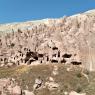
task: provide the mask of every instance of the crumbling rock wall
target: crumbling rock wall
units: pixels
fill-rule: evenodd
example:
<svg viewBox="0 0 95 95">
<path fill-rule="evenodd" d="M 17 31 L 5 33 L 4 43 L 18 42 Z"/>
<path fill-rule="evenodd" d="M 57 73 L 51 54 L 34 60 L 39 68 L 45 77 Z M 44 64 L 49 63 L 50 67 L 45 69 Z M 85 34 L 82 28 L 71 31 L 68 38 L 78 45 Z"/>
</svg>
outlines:
<svg viewBox="0 0 95 95">
<path fill-rule="evenodd" d="M 9 63 L 20 64 L 25 63 L 30 64 L 33 62 L 38 61 L 41 63 L 45 63 L 49 62 L 54 63 L 64 63 L 81 62 L 83 66 L 87 69 L 91 71 L 95 70 L 95 14 L 94 16 L 95 11 L 93 10 L 94 11 L 89 11 L 84 13 L 68 17 L 65 17 L 57 19 L 48 19 L 37 21 L 33 21 L 22 23 L 11 24 L 1 25 L 0 28 L 0 62 L 1 64 L 6 63 L 6 64 Z M 69 58 L 64 57 L 64 54 L 68 54 L 67 55 L 71 54 L 72 56 Z"/>
</svg>

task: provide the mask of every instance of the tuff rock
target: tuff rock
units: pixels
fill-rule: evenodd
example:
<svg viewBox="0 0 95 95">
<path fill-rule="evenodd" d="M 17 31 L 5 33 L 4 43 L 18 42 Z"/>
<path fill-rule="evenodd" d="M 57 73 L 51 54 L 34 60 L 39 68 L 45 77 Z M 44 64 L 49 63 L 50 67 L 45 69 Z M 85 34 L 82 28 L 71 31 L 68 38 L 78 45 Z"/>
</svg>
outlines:
<svg viewBox="0 0 95 95">
<path fill-rule="evenodd" d="M 6 66 L 26 64 L 28 65 L 33 63 L 34 65 L 34 62 L 41 63 L 45 63 L 43 64 L 50 63 L 61 63 L 77 65 L 83 65 L 81 66 L 91 71 L 95 71 L 95 10 L 91 10 L 84 13 L 82 13 L 75 15 L 67 17 L 63 17 L 58 19 L 47 19 L 36 21 L 31 21 L 20 23 L 4 24 L 0 25 L 0 66 Z"/>
</svg>

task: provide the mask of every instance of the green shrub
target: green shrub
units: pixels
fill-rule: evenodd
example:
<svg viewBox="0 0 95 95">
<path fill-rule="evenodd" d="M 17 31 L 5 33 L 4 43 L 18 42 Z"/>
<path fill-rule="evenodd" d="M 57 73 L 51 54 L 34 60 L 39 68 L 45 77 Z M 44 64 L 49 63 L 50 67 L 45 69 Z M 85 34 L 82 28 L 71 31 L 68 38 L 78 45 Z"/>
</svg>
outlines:
<svg viewBox="0 0 95 95">
<path fill-rule="evenodd" d="M 79 93 L 83 90 L 82 89 L 79 85 L 79 87 L 77 87 L 76 92 Z"/>
<path fill-rule="evenodd" d="M 82 74 L 81 73 L 77 73 L 77 77 L 80 78 L 82 77 Z"/>
</svg>

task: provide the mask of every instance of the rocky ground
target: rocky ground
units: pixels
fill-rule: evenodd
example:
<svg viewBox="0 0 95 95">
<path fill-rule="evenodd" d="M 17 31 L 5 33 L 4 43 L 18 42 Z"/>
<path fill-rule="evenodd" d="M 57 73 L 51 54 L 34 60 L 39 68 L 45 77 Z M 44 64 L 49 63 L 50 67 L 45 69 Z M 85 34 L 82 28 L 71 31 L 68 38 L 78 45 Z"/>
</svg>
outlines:
<svg viewBox="0 0 95 95">
<path fill-rule="evenodd" d="M 86 70 L 82 70 L 82 68 L 78 66 L 77 67 L 68 65 L 58 64 L 50 64 L 46 65 L 42 64 L 43 65 L 33 66 L 22 66 L 7 68 L 0 68 L 0 91 L 4 91 L 2 92 L 8 94 L 0 94 L 3 95 L 15 95 L 11 93 L 18 91 L 19 93 L 22 89 L 23 94 L 22 95 L 95 95 L 95 76 L 94 72 L 90 72 Z M 41 87 L 35 88 L 35 81 L 39 76 L 42 81 Z M 17 95 L 21 95 L 22 94 L 15 94 Z M 3 90 L 2 89 L 3 87 Z"/>
</svg>

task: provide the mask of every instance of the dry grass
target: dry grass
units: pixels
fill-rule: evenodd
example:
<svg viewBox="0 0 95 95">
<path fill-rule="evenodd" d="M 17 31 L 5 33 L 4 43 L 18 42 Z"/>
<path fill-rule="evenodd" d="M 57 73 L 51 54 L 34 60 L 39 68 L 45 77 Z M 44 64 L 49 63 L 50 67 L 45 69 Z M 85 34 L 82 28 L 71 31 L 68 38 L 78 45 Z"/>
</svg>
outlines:
<svg viewBox="0 0 95 95">
<path fill-rule="evenodd" d="M 62 92 L 66 91 L 71 92 L 69 91 L 74 90 L 78 92 L 85 92 L 85 90 L 88 94 L 86 95 L 95 95 L 95 86 L 95 81 L 92 79 L 95 79 L 95 74 L 93 73 L 87 73 L 89 74 L 89 78 L 94 81 L 90 81 L 90 83 L 88 83 L 87 79 L 83 76 L 81 74 L 81 69 L 78 67 L 73 68 L 73 70 L 69 72 L 65 69 L 69 66 L 66 66 L 62 64 L 57 65 L 59 69 L 58 70 L 59 74 L 55 76 L 52 75 L 52 71 L 55 64 L 50 64 L 46 65 L 45 63 L 45 65 L 41 64 L 43 65 L 33 66 L 23 66 L 8 68 L 0 68 L 0 78 L 9 77 L 14 77 L 19 83 L 23 89 L 25 89 L 27 84 L 29 88 L 29 90 L 30 90 L 34 89 L 32 88 L 34 84 L 35 78 L 39 77 L 40 75 L 43 80 L 43 82 L 46 82 L 48 77 L 51 76 L 55 79 L 56 82 L 60 84 L 60 88 L 56 91 L 53 91 L 51 92 L 47 89 L 40 90 L 35 92 L 36 94 L 37 95 L 64 95 L 64 93 Z M 92 93 L 94 93 L 94 94 L 92 94 L 91 93 L 92 90 Z"/>
</svg>

